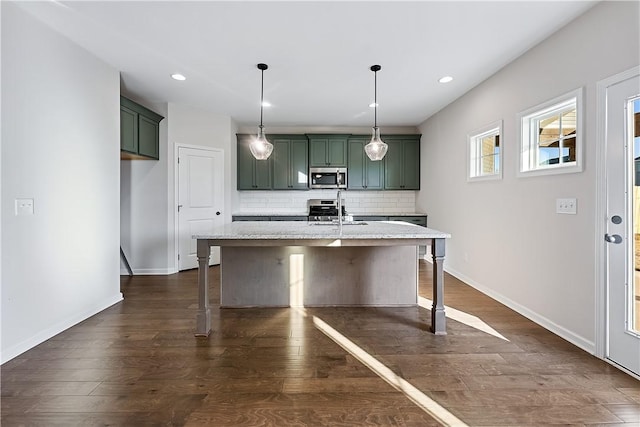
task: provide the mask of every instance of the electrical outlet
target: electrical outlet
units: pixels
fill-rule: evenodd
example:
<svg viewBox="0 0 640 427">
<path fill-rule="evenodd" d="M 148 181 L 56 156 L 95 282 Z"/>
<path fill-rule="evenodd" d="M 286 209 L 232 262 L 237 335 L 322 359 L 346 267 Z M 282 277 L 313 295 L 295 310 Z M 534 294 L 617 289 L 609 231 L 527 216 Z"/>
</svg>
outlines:
<svg viewBox="0 0 640 427">
<path fill-rule="evenodd" d="M 34 199 L 15 199 L 15 216 L 28 215 L 34 215 Z"/>
<path fill-rule="evenodd" d="M 573 198 L 557 198 L 556 201 L 556 213 L 561 214 L 571 214 L 575 215 L 577 212 L 577 199 Z"/>
</svg>

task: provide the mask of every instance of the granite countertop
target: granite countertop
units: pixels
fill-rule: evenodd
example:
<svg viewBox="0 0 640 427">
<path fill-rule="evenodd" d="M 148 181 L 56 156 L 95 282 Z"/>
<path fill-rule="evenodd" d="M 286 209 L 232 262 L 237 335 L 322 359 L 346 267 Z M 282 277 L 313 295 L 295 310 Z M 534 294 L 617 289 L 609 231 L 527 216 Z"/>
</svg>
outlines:
<svg viewBox="0 0 640 427">
<path fill-rule="evenodd" d="M 427 216 L 426 213 L 415 212 L 411 213 L 405 212 L 388 212 L 370 213 L 354 212 L 348 211 L 348 214 L 352 216 L 384 216 L 388 217 L 395 216 Z"/>
<path fill-rule="evenodd" d="M 382 212 L 372 213 L 352 212 L 347 209 L 347 215 L 354 216 L 383 216 L 387 217 L 392 216 L 427 216 L 427 214 L 418 212 L 411 213 L 403 212 Z M 279 216 L 308 216 L 308 212 L 296 213 L 276 213 L 254 212 L 237 212 L 232 214 L 232 216 L 254 216 L 259 217 L 266 216 L 264 217 Z"/>
<path fill-rule="evenodd" d="M 411 224 L 390 221 L 372 222 L 350 221 L 343 224 L 341 234 L 337 224 L 324 222 L 277 221 L 273 222 L 252 221 L 230 223 L 212 230 L 210 234 L 199 234 L 191 237 L 195 239 L 224 240 L 319 240 L 324 239 L 361 240 L 384 239 L 417 239 L 450 238 L 450 234 L 443 232 Z"/>
<path fill-rule="evenodd" d="M 237 213 L 232 213 L 232 216 L 254 216 L 259 217 L 266 216 L 264 217 L 277 216 L 308 216 L 308 212 L 296 213 L 285 213 L 279 212 L 281 213 L 275 212 L 268 213 L 262 212 L 235 212 Z"/>
</svg>

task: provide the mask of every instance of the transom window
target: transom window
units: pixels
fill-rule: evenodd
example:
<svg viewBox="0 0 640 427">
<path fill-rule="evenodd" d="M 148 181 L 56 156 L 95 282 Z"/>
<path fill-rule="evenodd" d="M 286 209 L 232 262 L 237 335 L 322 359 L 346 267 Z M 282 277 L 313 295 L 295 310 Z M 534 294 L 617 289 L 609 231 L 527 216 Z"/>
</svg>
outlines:
<svg viewBox="0 0 640 427">
<path fill-rule="evenodd" d="M 502 133 L 502 122 L 499 121 L 470 134 L 468 138 L 468 180 L 500 179 L 502 175 L 501 171 L 502 147 L 501 135 Z"/>
<path fill-rule="evenodd" d="M 578 172 L 582 170 L 581 157 L 581 145 L 580 116 L 582 95 L 582 90 L 580 89 L 569 94 L 533 108 L 521 114 L 521 127 L 522 151 L 520 173 L 536 172 L 542 174 L 572 172 Z"/>
</svg>

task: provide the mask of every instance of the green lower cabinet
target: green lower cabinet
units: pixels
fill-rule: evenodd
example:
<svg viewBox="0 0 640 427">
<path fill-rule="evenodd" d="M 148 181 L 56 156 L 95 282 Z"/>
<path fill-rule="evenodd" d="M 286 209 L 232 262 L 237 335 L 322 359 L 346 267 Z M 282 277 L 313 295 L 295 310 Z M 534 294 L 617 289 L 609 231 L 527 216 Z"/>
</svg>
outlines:
<svg viewBox="0 0 640 427">
<path fill-rule="evenodd" d="M 232 215 L 232 222 L 243 221 L 307 221 L 308 217 L 305 215 L 276 215 L 272 216 L 252 215 Z"/>
<path fill-rule="evenodd" d="M 270 217 L 268 216 L 260 216 L 242 215 L 236 216 L 238 215 L 234 215 L 232 216 L 232 220 L 233 222 L 246 221 L 270 221 Z"/>
<path fill-rule="evenodd" d="M 354 215 L 353 218 L 354 221 L 387 221 L 388 217 L 387 216 L 369 215 Z"/>
<path fill-rule="evenodd" d="M 387 218 L 390 221 L 401 221 L 410 223 L 424 227 L 427 227 L 427 216 L 391 216 Z"/>
<path fill-rule="evenodd" d="M 385 164 L 384 187 L 387 190 L 420 190 L 420 135 L 403 135 L 401 136 L 383 136 L 383 140 L 387 143 L 389 147 L 384 160 Z"/>
<path fill-rule="evenodd" d="M 251 153 L 249 148 L 249 144 L 254 135 L 237 135 L 237 190 L 269 190 L 272 188 L 271 179 L 271 166 L 272 162 L 270 159 L 264 160 L 256 160 Z"/>
<path fill-rule="evenodd" d="M 159 159 L 159 124 L 163 117 L 152 111 L 122 96 L 121 97 L 120 113 L 121 139 L 121 159 L 129 160 L 134 159 Z"/>
<path fill-rule="evenodd" d="M 364 146 L 370 141 L 365 138 L 351 138 L 348 142 L 348 175 L 347 180 L 349 189 L 358 190 L 382 190 L 384 187 L 384 161 L 371 161 L 367 156 L 364 150 Z"/>
<path fill-rule="evenodd" d="M 266 136 L 275 147 L 271 156 L 273 164 L 273 190 L 308 190 L 308 141 L 306 137 L 289 135 L 285 136 L 271 135 Z"/>
</svg>

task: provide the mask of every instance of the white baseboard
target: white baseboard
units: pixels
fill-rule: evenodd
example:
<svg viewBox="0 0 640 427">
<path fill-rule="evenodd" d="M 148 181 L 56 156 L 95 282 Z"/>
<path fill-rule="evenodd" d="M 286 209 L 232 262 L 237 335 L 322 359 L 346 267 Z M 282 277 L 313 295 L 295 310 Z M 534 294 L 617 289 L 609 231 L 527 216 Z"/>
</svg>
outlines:
<svg viewBox="0 0 640 427">
<path fill-rule="evenodd" d="M 455 277 L 486 295 L 512 309 L 532 321 L 589 353 L 595 356 L 595 342 L 588 340 L 557 324 L 543 316 L 491 289 L 476 282 L 472 279 L 453 269 L 446 267 L 445 271 Z M 446 299 L 446 288 L 445 290 L 445 301 Z"/>
<path fill-rule="evenodd" d="M 178 272 L 173 268 L 158 268 L 156 269 L 133 269 L 133 275 L 170 275 Z M 128 271 L 125 269 L 120 269 L 120 276 L 128 276 Z"/>
<path fill-rule="evenodd" d="M 69 318 L 59 322 L 48 328 L 39 332 L 35 335 L 3 351 L 0 355 L 0 364 L 3 364 L 65 330 L 85 320 L 111 306 L 123 300 L 123 294 L 117 293 L 116 295 L 99 303 L 88 309 Z"/>
</svg>

